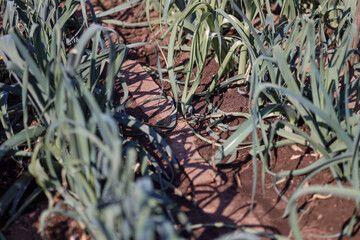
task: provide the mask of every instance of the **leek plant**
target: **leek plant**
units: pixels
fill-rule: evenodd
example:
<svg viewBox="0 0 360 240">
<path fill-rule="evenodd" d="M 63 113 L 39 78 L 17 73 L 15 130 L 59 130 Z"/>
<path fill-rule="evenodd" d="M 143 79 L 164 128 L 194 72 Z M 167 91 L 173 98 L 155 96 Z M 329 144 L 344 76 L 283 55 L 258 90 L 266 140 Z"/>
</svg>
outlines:
<svg viewBox="0 0 360 240">
<path fill-rule="evenodd" d="M 0 159 L 12 158 L 27 170 L 9 189 L 0 199 L 0 216 L 9 213 L 10 217 L 2 230 L 9 226 L 20 213 L 43 191 L 49 200 L 48 209 L 41 214 L 40 228 L 45 238 L 44 231 L 47 223 L 54 214 L 64 215 L 84 224 L 86 232 L 94 239 L 174 239 L 179 237 L 174 224 L 183 224 L 186 218 L 173 211 L 172 206 L 164 191 L 170 187 L 178 168 L 178 164 L 169 147 L 159 134 L 151 128 L 126 113 L 125 103 L 128 95 L 128 91 L 120 70 L 129 49 L 128 46 L 116 43 L 117 35 L 114 30 L 97 25 L 96 16 L 89 1 L 67 1 L 61 6 L 60 1 L 19 0 L 6 2 L 6 7 L 2 14 L 3 24 L 0 39 L 0 55 L 11 75 L 10 82 L 1 83 L 1 132 Z M 147 150 L 136 141 L 129 139 L 122 131 L 123 127 L 139 129 L 162 155 L 162 161 L 158 163 Z M 124 91 L 120 106 L 113 106 L 113 94 L 116 84 L 120 84 Z M 39 186 L 28 195 L 23 195 L 33 177 Z M 8 95 L 22 97 L 19 104 L 8 106 Z M 126 4 L 112 10 L 126 9 L 132 5 Z M 56 203 L 54 198 L 59 195 L 63 201 Z M 81 18 L 73 15 L 80 9 Z M 87 15 L 86 8 L 90 9 L 91 16 Z M 159 187 L 155 190 L 154 181 Z M 29 127 L 29 120 L 34 121 Z"/>
<path fill-rule="evenodd" d="M 262 22 L 265 26 L 265 18 L 261 8 L 264 2 L 258 0 L 251 3 L 247 0 L 242 6 L 246 6 L 246 13 L 249 19 L 241 12 L 242 21 L 238 19 L 233 15 L 236 4 L 232 1 L 176 1 L 176 6 L 183 5 L 188 6 L 181 11 L 172 11 L 171 20 L 169 20 L 167 30 L 161 39 L 165 39 L 170 34 L 167 50 L 167 71 L 169 79 L 176 101 L 178 97 L 178 93 L 179 89 L 183 89 L 181 92 L 181 111 L 195 135 L 208 143 L 212 143 L 212 141 L 201 135 L 192 128 L 191 123 L 199 121 L 210 120 L 211 124 L 207 129 L 210 135 L 217 141 L 223 141 L 211 127 L 214 126 L 219 128 L 224 131 L 234 130 L 234 128 L 222 123 L 225 118 L 233 116 L 245 118 L 249 118 L 249 114 L 245 113 L 229 112 L 223 112 L 211 103 L 211 95 L 218 90 L 235 83 L 242 85 L 247 85 L 248 71 L 245 71 L 250 65 L 253 60 L 259 55 L 259 51 L 265 51 L 264 44 L 257 35 L 257 30 L 254 29 L 251 22 L 257 14 L 260 14 Z M 218 72 L 213 78 L 209 87 L 202 92 L 197 91 L 200 84 L 207 59 L 213 56 L 219 65 Z M 204 96 L 209 112 L 206 116 L 194 112 L 192 104 L 194 97 Z M 183 51 L 190 51 L 189 62 L 182 66 L 175 66 L 174 56 Z M 221 79 L 230 71 L 237 71 L 234 77 L 222 82 Z M 187 34 L 191 34 L 191 47 L 188 46 L 181 41 Z M 230 29 L 230 27 L 234 27 L 239 35 L 237 36 L 231 36 L 226 34 Z M 164 15 L 166 15 L 166 9 L 170 9 L 171 1 L 165 1 Z M 178 73 L 185 73 L 184 81 L 180 81 L 176 78 Z M 256 31 L 256 37 L 248 33 Z M 220 146 L 219 142 L 214 144 Z"/>
<path fill-rule="evenodd" d="M 326 24 L 322 23 L 318 17 L 326 18 L 332 9 L 328 9 L 322 16 L 320 10 L 309 16 L 300 15 L 283 28 L 287 31 L 283 38 L 280 36 L 270 49 L 268 56 L 261 56 L 256 59 L 252 68 L 251 88 L 252 106 L 252 121 L 247 124 L 252 127 L 254 165 L 256 170 L 256 154 L 262 161 L 263 174 L 262 179 L 264 185 L 264 176 L 265 172 L 274 176 L 274 187 L 279 196 L 289 203 L 284 216 L 290 215 L 290 220 L 295 239 L 302 239 L 298 223 L 296 201 L 303 194 L 330 192 L 336 196 L 350 197 L 356 200 L 352 220 L 338 236 L 352 233 L 358 209 L 359 178 L 358 174 L 359 168 L 359 115 L 358 111 L 359 101 L 359 79 L 350 72 L 348 62 L 353 52 L 351 45 L 358 27 L 350 23 L 353 18 L 351 7 L 345 3 L 339 9 L 345 8 L 336 26 L 335 34 L 328 39 L 325 33 Z M 312 148 L 320 157 L 316 162 L 302 169 L 292 169 L 288 171 L 276 172 L 271 171 L 271 149 L 290 144 L 300 144 Z M 325 169 L 330 169 L 339 186 L 335 187 L 311 186 L 305 189 L 303 187 L 308 180 Z M 305 176 L 289 200 L 283 196 L 277 188 L 277 180 L 281 178 L 285 179 L 290 176 Z M 228 151 L 240 142 L 243 134 L 241 126 L 223 145 L 218 151 L 218 156 L 225 156 L 223 149 Z M 281 117 L 271 123 L 264 120 L 269 114 Z M 299 128 L 299 122 L 303 122 L 310 134 Z M 260 128 L 262 134 L 260 142 L 254 127 Z M 344 179 L 352 185 L 347 188 L 341 183 Z M 281 137 L 281 141 L 274 141 L 275 136 Z M 355 102 L 350 105 L 350 98 Z M 330 45 L 335 43 L 335 47 Z"/>
<path fill-rule="evenodd" d="M 219 6 L 216 1 L 188 1 L 188 6 L 170 25 L 171 37 L 168 56 L 169 78 L 173 85 L 173 89 L 178 89 L 177 84 L 184 84 L 181 101 L 182 111 L 189 123 L 210 120 L 212 126 L 207 129 L 208 136 L 202 136 L 194 131 L 201 139 L 210 143 L 209 137 L 214 139 L 219 147 L 215 154 L 215 163 L 219 164 L 227 155 L 233 155 L 227 163 L 234 161 L 237 150 L 249 147 L 253 156 L 254 175 L 253 192 L 255 192 L 257 167 L 257 156 L 262 160 L 262 179 L 264 187 L 265 173 L 274 176 L 274 188 L 281 198 L 289 203 L 284 215 L 289 216 L 295 239 L 302 239 L 298 224 L 296 201 L 302 195 L 314 193 L 331 193 L 337 196 L 350 197 L 356 200 L 355 210 L 351 221 L 338 236 L 352 233 L 358 211 L 359 177 L 359 92 L 358 63 L 354 63 L 354 72 L 349 65 L 349 60 L 356 52 L 352 46 L 358 26 L 353 24 L 356 12 L 356 1 L 311 1 L 280 1 L 230 1 L 226 4 Z M 250 113 L 225 113 L 211 104 L 209 100 L 215 89 L 219 89 L 233 82 L 231 78 L 220 82 L 220 78 L 226 72 L 229 62 L 239 62 L 237 77 L 249 83 Z M 319 159 L 305 168 L 279 172 L 272 172 L 271 149 L 294 144 L 300 144 L 311 148 L 318 154 Z M 183 34 L 182 30 L 186 28 L 185 19 L 195 13 L 197 18 L 193 21 L 192 42 L 189 63 L 185 67 L 187 75 L 185 83 L 177 83 L 172 59 L 175 51 L 181 48 L 179 39 Z M 200 81 L 202 68 L 211 48 L 215 51 L 219 64 L 219 70 L 209 88 L 202 93 L 196 92 Z M 338 185 L 331 187 L 312 186 L 305 189 L 304 184 L 315 175 L 326 169 L 330 169 Z M 290 176 L 304 176 L 304 180 L 299 184 L 290 199 L 285 198 L 277 188 L 277 181 Z M 192 109 L 192 98 L 199 95 L 205 95 L 210 114 L 200 116 Z M 222 123 L 226 116 L 234 116 L 248 119 L 239 125 L 231 127 Z M 223 131 L 234 131 L 228 139 L 221 139 L 211 128 L 216 127 Z M 251 68 L 250 75 L 243 70 L 245 52 L 240 50 L 245 46 Z M 225 26 L 235 28 L 237 36 L 224 36 L 222 30 Z M 280 8 L 279 22 L 275 22 L 272 9 Z M 224 53 L 220 45 L 213 45 L 213 41 L 229 46 Z M 254 26 L 253 21 L 256 16 L 260 19 L 260 25 Z M 252 132 L 252 142 L 243 142 Z M 345 187 L 342 180 L 346 180 L 351 186 Z M 261 139 L 257 134 L 257 128 L 261 133 Z M 267 122 L 268 117 L 275 119 Z M 334 33 L 328 34 L 329 28 Z M 197 65 L 197 72 L 192 71 Z M 241 95 L 247 92 L 239 91 Z M 275 142 L 276 137 L 281 140 Z"/>
</svg>

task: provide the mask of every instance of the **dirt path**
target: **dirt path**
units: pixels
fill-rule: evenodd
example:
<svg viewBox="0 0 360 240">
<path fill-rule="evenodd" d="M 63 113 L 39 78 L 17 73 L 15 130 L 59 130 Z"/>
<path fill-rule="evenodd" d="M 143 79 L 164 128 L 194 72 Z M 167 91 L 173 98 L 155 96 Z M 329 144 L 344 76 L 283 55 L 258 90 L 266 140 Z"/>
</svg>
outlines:
<svg viewBox="0 0 360 240">
<path fill-rule="evenodd" d="M 234 179 L 227 179 L 230 175 L 225 173 L 222 180 L 221 174 L 216 174 L 212 168 L 202 157 L 197 149 L 196 142 L 197 138 L 193 134 L 185 120 L 179 115 L 176 128 L 171 131 L 164 134 L 166 141 L 170 146 L 184 171 L 184 176 L 189 181 L 184 181 L 179 184 L 179 189 L 184 193 L 192 195 L 196 206 L 188 206 L 192 211 L 196 209 L 202 211 L 202 214 L 190 220 L 193 223 L 204 223 L 204 215 L 210 222 L 223 222 L 240 226 L 251 226 L 263 231 L 269 231 L 273 233 L 280 233 L 273 224 L 269 225 L 270 220 L 274 223 L 276 221 L 267 215 L 263 205 L 265 205 L 266 201 L 261 201 L 255 204 L 255 210 L 252 214 L 250 211 L 251 201 L 251 188 L 251 184 L 252 176 L 241 176 L 241 172 L 237 181 L 244 182 L 247 186 L 236 186 Z M 149 75 L 144 71 L 140 65 L 133 61 L 126 61 L 122 68 L 122 73 L 127 84 L 131 95 L 140 108 L 147 117 L 149 123 L 154 124 L 158 121 L 170 115 L 172 111 L 170 102 L 165 99 L 147 102 L 149 100 L 160 96 L 161 90 Z M 249 168 L 249 164 L 244 169 L 251 173 L 251 168 Z M 179 203 L 185 205 L 186 199 Z M 199 229 L 197 235 L 203 235 Z"/>
</svg>

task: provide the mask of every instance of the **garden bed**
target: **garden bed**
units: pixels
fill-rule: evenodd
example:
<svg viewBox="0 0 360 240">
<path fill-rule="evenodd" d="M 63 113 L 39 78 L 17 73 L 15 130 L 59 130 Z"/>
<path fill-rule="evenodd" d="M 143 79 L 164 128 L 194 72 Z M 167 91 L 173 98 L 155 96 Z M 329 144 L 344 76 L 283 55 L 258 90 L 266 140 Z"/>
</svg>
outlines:
<svg viewBox="0 0 360 240">
<path fill-rule="evenodd" d="M 189 223 L 194 226 L 193 232 L 181 232 L 185 238 L 200 239 L 212 239 L 234 231 L 234 228 L 246 227 L 271 234 L 292 238 L 291 228 L 288 218 L 282 218 L 287 204 L 273 188 L 273 176 L 266 174 L 262 182 L 262 161 L 256 159 L 257 169 L 256 189 L 253 193 L 254 173 L 254 162 L 249 147 L 237 151 L 236 156 L 230 164 L 225 164 L 227 158 L 213 168 L 209 163 L 215 156 L 218 147 L 195 137 L 190 128 L 211 141 L 207 127 L 211 122 L 207 120 L 189 124 L 180 110 L 177 114 L 177 127 L 165 131 L 154 127 L 170 146 L 181 167 L 173 183 L 177 194 L 171 188 L 167 193 L 179 209 L 186 214 Z M 115 27 L 121 42 L 128 45 L 143 42 L 148 42 L 153 44 L 130 49 L 128 57 L 131 61 L 125 62 L 122 67 L 122 74 L 129 87 L 130 96 L 127 103 L 127 111 L 140 120 L 154 125 L 162 118 L 160 114 L 171 115 L 171 105 L 170 101 L 152 101 L 146 104 L 141 104 L 144 100 L 155 97 L 163 91 L 164 96 L 174 96 L 171 86 L 168 82 L 162 82 L 156 70 L 157 58 L 153 33 L 148 27 L 135 28 Z M 350 221 L 354 213 L 355 201 L 349 198 L 341 198 L 334 195 L 313 193 L 299 198 L 296 204 L 299 208 L 300 228 L 303 235 L 332 235 L 341 232 Z M 310 147 L 293 144 L 294 145 L 275 148 L 270 151 L 272 158 L 271 171 L 274 173 L 305 168 L 318 160 L 320 156 Z M 3 233 L 7 239 L 40 239 L 38 219 L 42 210 L 47 208 L 47 200 L 41 194 L 33 204 L 10 226 Z M 211 101 L 222 112 L 232 112 L 251 113 L 249 102 L 251 100 L 248 94 L 240 94 L 238 89 L 245 90 L 244 84 L 234 83 L 225 88 L 212 92 Z M 63 216 L 57 216 L 52 218 L 45 232 L 49 239 L 90 239 L 89 235 L 85 233 L 83 225 Z M 2 160 L 0 179 L 0 196 L 25 171 L 10 159 Z M 197 93 L 208 89 L 219 68 L 212 54 L 208 55 Z M 111 15 L 111 19 L 132 23 L 139 22 L 146 22 L 146 16 L 138 17 L 145 6 L 137 6 Z M 277 183 L 277 187 L 283 196 L 290 198 L 301 181 L 306 176 L 290 176 Z M 304 188 L 316 185 L 336 186 L 336 182 L 330 170 L 328 169 L 317 174 L 306 182 Z M 209 114 L 205 101 L 205 96 L 194 96 L 193 101 L 194 112 L 201 114 Z M 233 127 L 246 121 L 242 117 L 226 116 L 222 123 Z M 161 158 L 160 150 L 148 144 L 147 150 L 156 157 Z M 112 7 L 109 0 L 103 5 L 94 2 L 95 11 Z M 360 237 L 357 224 L 351 237 L 342 236 L 338 239 L 356 239 Z M 218 135 L 223 139 L 228 139 L 234 132 L 217 130 Z M 189 53 L 178 56 L 176 64 L 189 61 Z M 125 93 L 121 90 L 115 93 L 114 101 L 120 103 Z M 237 74 L 237 72 L 231 72 L 220 79 L 223 81 Z M 131 139 L 144 142 L 143 136 L 135 134 Z M 158 19 L 158 13 L 150 13 L 151 21 Z M 160 56 L 160 67 L 166 67 L 165 60 Z M 310 131 L 305 125 L 299 125 L 305 133 Z M 252 138 L 251 134 L 242 142 L 250 142 Z M 236 33 L 228 31 L 228 36 Z M 253 202 L 251 194 L 256 194 Z M 285 139 L 278 136 L 277 141 Z M 261 137 L 261 130 L 256 133 Z M 35 183 L 29 188 L 36 188 Z M 60 196 L 56 201 L 62 201 Z M 6 223 L 0 221 L 1 226 Z M 269 122 L 276 121 L 270 118 Z M 189 39 L 188 46 L 192 43 Z M 164 124 L 170 124 L 169 120 Z"/>
</svg>

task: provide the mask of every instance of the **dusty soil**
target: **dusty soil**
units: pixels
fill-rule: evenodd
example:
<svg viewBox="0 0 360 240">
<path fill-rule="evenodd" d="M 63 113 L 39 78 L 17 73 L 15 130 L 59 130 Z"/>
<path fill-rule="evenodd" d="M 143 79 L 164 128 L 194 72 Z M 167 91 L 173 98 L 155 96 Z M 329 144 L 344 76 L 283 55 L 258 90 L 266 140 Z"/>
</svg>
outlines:
<svg viewBox="0 0 360 240">
<path fill-rule="evenodd" d="M 172 198 L 187 215 L 189 220 L 192 224 L 222 222 L 239 226 L 248 226 L 285 236 L 291 236 L 288 218 L 282 218 L 286 203 L 280 199 L 272 187 L 266 187 L 263 195 L 261 180 L 261 163 L 257 161 L 258 169 L 257 173 L 258 177 L 256 185 L 254 208 L 253 212 L 250 211 L 253 179 L 253 166 L 252 157 L 245 149 L 238 153 L 236 161 L 231 164 L 219 166 L 217 172 L 225 182 L 221 185 L 214 184 L 194 186 L 184 171 L 177 180 L 177 187 L 180 191 L 193 197 L 194 203 L 170 193 Z M 353 200 L 331 197 L 323 199 L 312 196 L 307 196 L 299 201 L 298 205 L 304 210 L 300 223 L 303 234 L 333 234 L 339 232 L 344 226 L 353 212 L 355 204 Z M 4 232 L 7 239 L 40 239 L 38 232 L 39 225 L 38 220 L 41 211 L 47 207 L 47 200 L 42 196 Z M 273 151 L 274 163 L 271 170 L 277 172 L 288 169 L 295 169 L 307 166 L 317 159 L 311 150 L 304 147 L 298 146 L 296 151 L 290 147 L 283 147 Z M 45 234 L 51 239 L 82 239 L 86 238 L 81 227 L 73 221 L 61 216 L 56 216 L 51 220 Z M 227 112 L 236 111 L 248 112 L 248 98 L 237 93 L 237 85 L 226 90 L 217 92 L 213 98 L 220 109 Z M 2 161 L 2 167 L 0 171 L 0 197 L 24 170 L 11 160 Z M 154 42 L 152 33 L 146 28 L 138 28 L 134 29 L 117 27 L 121 41 L 126 44 L 142 42 Z M 148 67 L 156 67 L 156 58 L 153 45 L 140 48 L 135 48 L 130 50 L 129 58 L 138 62 L 142 65 Z M 203 227 L 196 229 L 191 235 L 185 234 L 185 238 L 202 239 L 211 239 L 234 230 L 226 228 Z M 138 18 L 141 11 L 140 7 L 136 7 L 133 11 L 125 11 L 115 15 L 115 19 L 130 22 L 136 22 L 145 21 L 144 17 Z M 301 177 L 295 177 L 277 185 L 281 192 L 288 197 L 294 190 L 296 185 L 301 181 Z M 214 60 L 209 60 L 200 87 L 205 88 L 209 83 L 216 72 L 218 67 Z M 334 184 L 331 173 L 326 170 L 310 180 L 307 184 Z M 203 158 L 209 159 L 213 153 L 212 146 L 198 139 L 195 144 Z M 147 121 L 146 117 L 138 107 L 134 106 L 129 110 L 143 120 Z M 196 111 L 204 113 L 203 99 L 198 98 L 194 107 Z M 271 186 L 273 181 L 271 176 L 265 175 L 265 186 Z M 164 88 L 165 94 L 171 95 L 169 84 L 165 83 Z M 239 124 L 242 119 L 229 119 L 229 124 Z M 351 239 L 358 239 L 360 235 L 357 231 Z M 198 126 L 197 129 L 200 133 L 204 131 L 204 126 Z M 186 61 L 186 55 L 178 59 L 179 62 Z M 153 73 L 154 81 L 161 85 L 159 80 Z M 96 9 L 111 7 L 95 5 Z M 250 218 L 256 220 L 255 224 L 251 224 Z M 0 228 L 5 222 L 3 218 L 0 222 Z M 230 133 L 223 133 L 221 137 L 226 137 Z M 166 139 L 167 133 L 162 133 Z M 347 239 L 347 236 L 340 239 Z"/>
<path fill-rule="evenodd" d="M 41 196 L 32 204 L 26 212 L 15 220 L 3 233 L 7 240 L 16 240 L 21 239 L 38 240 L 43 239 L 38 232 L 40 228 L 39 218 L 43 210 L 47 208 L 47 199 L 43 196 Z M 60 215 L 54 215 L 50 220 L 45 230 L 45 235 L 47 239 L 72 239 L 87 240 L 91 238 L 84 232 L 84 228 L 79 225 L 76 221 L 64 216 Z"/>
</svg>

